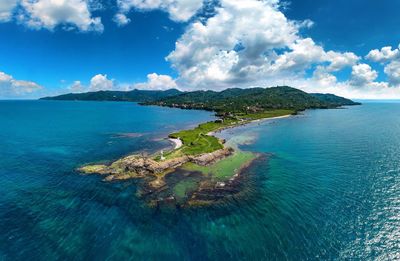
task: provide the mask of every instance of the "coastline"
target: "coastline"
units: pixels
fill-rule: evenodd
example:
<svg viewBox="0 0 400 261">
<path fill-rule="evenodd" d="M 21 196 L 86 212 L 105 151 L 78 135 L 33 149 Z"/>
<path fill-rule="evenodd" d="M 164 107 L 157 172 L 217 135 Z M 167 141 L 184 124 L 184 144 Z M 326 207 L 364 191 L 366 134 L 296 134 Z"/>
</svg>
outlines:
<svg viewBox="0 0 400 261">
<path fill-rule="evenodd" d="M 248 166 L 261 156 L 257 153 L 242 151 L 236 146 L 228 146 L 225 140 L 218 138 L 215 134 L 224 130 L 262 121 L 286 118 L 293 115 L 294 111 L 272 111 L 267 113 L 248 115 L 244 118 L 221 119 L 204 123 L 191 130 L 185 130 L 169 135 L 168 139 L 175 147 L 167 152 L 162 150 L 149 156 L 137 155 L 130 155 L 122 158 L 108 165 L 87 165 L 76 169 L 83 174 L 96 174 L 103 175 L 106 182 L 139 179 L 143 181 L 138 193 L 151 206 L 157 206 L 161 203 L 172 202 L 178 206 L 190 206 L 201 198 L 202 203 L 205 198 L 198 195 L 204 194 L 210 205 L 228 196 L 234 195 L 240 192 L 239 185 L 236 180 Z M 190 182 L 192 175 L 200 175 L 197 183 Z M 179 170 L 187 174 L 176 176 Z M 279 116 L 267 117 L 263 116 L 277 114 Z M 176 181 L 171 183 L 171 178 Z"/>
<path fill-rule="evenodd" d="M 259 119 L 251 121 L 250 123 L 254 122 L 258 122 L 270 120 L 279 119 L 286 118 L 294 116 L 295 115 L 289 114 L 288 115 L 280 116 L 279 116 L 268 118 Z"/>
<path fill-rule="evenodd" d="M 235 125 L 224 127 L 214 131 L 208 132 L 207 135 L 212 136 L 213 136 L 217 133 L 219 133 L 225 130 L 235 128 L 241 126 L 249 125 L 249 124 L 262 122 L 272 120 L 287 118 L 294 116 L 293 114 L 288 114 L 286 115 L 273 117 L 257 119 L 243 122 Z"/>
<path fill-rule="evenodd" d="M 182 147 L 183 145 L 183 143 L 181 139 L 177 138 L 168 138 L 168 139 L 174 146 L 174 150 L 176 150 Z"/>
</svg>

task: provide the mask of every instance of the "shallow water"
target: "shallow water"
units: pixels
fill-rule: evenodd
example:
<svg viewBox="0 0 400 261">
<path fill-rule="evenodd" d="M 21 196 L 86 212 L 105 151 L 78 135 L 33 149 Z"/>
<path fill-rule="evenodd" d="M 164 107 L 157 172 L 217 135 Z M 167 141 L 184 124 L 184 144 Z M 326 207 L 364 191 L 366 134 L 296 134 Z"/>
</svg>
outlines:
<svg viewBox="0 0 400 261">
<path fill-rule="evenodd" d="M 167 260 L 186 259 L 198 260 L 233 259 L 251 260 L 354 259 L 400 259 L 400 103 L 373 103 L 341 110 L 313 110 L 292 118 L 267 121 L 224 131 L 221 135 L 228 139 L 232 137 L 245 144 L 241 149 L 266 153 L 268 160 L 260 160 L 247 171 L 247 188 L 242 195 L 210 208 L 190 209 L 148 209 L 136 196 L 136 182 L 104 183 L 100 177 L 79 175 L 73 171 L 80 164 L 114 159 L 133 151 L 144 149 L 150 152 L 169 145 L 167 141 L 158 141 L 170 132 L 212 119 L 209 112 L 189 111 L 152 107 L 143 107 L 129 103 L 64 102 L 37 101 L 0 102 L 0 259 L 12 260 L 19 259 L 105 259 L 114 260 L 163 259 Z"/>
</svg>

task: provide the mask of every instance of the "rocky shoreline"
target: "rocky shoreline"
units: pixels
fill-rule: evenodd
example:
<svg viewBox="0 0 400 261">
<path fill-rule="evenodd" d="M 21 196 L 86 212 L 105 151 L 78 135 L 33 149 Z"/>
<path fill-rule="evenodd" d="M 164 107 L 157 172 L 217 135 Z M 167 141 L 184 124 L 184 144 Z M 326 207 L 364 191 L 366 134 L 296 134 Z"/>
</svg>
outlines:
<svg viewBox="0 0 400 261">
<path fill-rule="evenodd" d="M 84 174 L 98 174 L 104 176 L 104 181 L 120 181 L 134 179 L 141 180 L 141 185 L 138 194 L 148 202 L 152 206 L 157 206 L 163 202 L 169 203 L 181 206 L 199 206 L 217 202 L 227 196 L 239 193 L 241 185 L 239 179 L 243 170 L 249 167 L 261 155 L 252 153 L 250 157 L 236 159 L 234 155 L 244 154 L 239 149 L 235 149 L 226 146 L 225 141 L 218 139 L 218 142 L 223 145 L 222 148 L 208 153 L 203 153 L 196 155 L 187 155 L 183 154 L 166 159 L 161 151 L 161 156 L 157 153 L 149 156 L 141 155 L 129 155 L 107 165 L 88 165 L 80 167 L 78 171 Z M 235 169 L 231 168 L 227 177 L 221 178 L 219 173 L 223 169 L 212 168 L 225 160 L 236 160 L 235 164 Z M 215 133 L 225 129 L 243 125 L 255 121 L 240 121 L 233 125 L 222 127 L 212 132 L 206 134 L 214 137 Z M 200 167 L 211 167 L 201 171 L 192 170 L 184 167 L 190 164 Z M 181 148 L 174 148 L 172 152 L 179 150 Z M 228 162 L 228 166 L 234 163 Z M 226 165 L 219 167 L 226 168 Z"/>
<path fill-rule="evenodd" d="M 78 171 L 87 174 L 96 174 L 105 175 L 105 181 L 124 180 L 132 178 L 155 177 L 157 182 L 153 182 L 152 184 L 154 188 L 158 188 L 163 184 L 162 180 L 166 174 L 167 174 L 186 163 L 191 162 L 201 166 L 207 166 L 233 154 L 234 150 L 228 147 L 210 153 L 206 153 L 196 156 L 184 156 L 162 161 L 156 161 L 151 157 L 139 155 L 131 155 L 118 160 L 109 165 L 89 165 L 79 168 Z"/>
<path fill-rule="evenodd" d="M 97 174 L 105 176 L 104 181 L 120 181 L 132 179 L 136 179 L 141 181 L 140 189 L 137 194 L 146 201 L 149 206 L 157 207 L 161 204 L 175 206 L 201 206 L 216 202 L 227 196 L 240 192 L 239 185 L 239 177 L 243 170 L 249 166 L 253 161 L 245 163 L 232 178 L 225 181 L 217 181 L 198 172 L 185 171 L 182 166 L 187 163 L 192 163 L 201 166 L 208 166 L 232 156 L 235 152 L 234 148 L 226 147 L 211 153 L 206 153 L 196 156 L 185 156 L 171 159 L 159 162 L 150 157 L 139 155 L 131 155 L 118 160 L 108 165 L 90 165 L 84 166 L 78 169 L 79 172 L 85 174 Z M 197 189 L 186 196 L 184 201 L 178 199 L 172 191 L 173 185 L 178 184 L 169 184 L 166 180 L 169 176 L 173 176 L 177 171 L 184 174 L 177 180 L 183 180 L 197 175 L 199 181 Z"/>
</svg>

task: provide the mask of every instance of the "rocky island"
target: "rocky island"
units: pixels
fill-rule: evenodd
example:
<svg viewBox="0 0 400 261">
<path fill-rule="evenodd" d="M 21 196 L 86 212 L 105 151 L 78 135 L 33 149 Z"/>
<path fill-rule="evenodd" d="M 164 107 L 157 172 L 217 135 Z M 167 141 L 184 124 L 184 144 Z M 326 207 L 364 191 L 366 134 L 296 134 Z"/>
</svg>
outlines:
<svg viewBox="0 0 400 261">
<path fill-rule="evenodd" d="M 198 109 L 214 111 L 218 119 L 212 122 L 203 123 L 193 129 L 170 134 L 169 138 L 179 141 L 179 146 L 171 150 L 161 151 L 151 155 L 129 155 L 107 165 L 87 165 L 78 168 L 79 172 L 86 174 L 97 174 L 105 176 L 104 181 L 117 181 L 131 179 L 140 180 L 138 195 L 148 202 L 152 206 L 159 206 L 165 204 L 182 207 L 204 205 L 217 202 L 227 197 L 240 193 L 242 184 L 241 179 L 243 171 L 262 155 L 244 151 L 233 144 L 229 144 L 213 135 L 218 131 L 259 120 L 283 117 L 296 114 L 300 111 L 307 109 L 326 109 L 359 104 L 350 100 L 330 94 L 310 94 L 287 86 L 283 87 L 238 89 L 229 89 L 219 92 L 209 91 L 181 92 L 176 90 L 160 91 L 145 91 L 135 90 L 130 92 L 102 92 L 79 94 L 70 94 L 62 96 L 43 98 L 58 100 L 89 100 L 136 101 L 143 105 L 153 105 L 175 107 L 185 109 Z"/>
</svg>

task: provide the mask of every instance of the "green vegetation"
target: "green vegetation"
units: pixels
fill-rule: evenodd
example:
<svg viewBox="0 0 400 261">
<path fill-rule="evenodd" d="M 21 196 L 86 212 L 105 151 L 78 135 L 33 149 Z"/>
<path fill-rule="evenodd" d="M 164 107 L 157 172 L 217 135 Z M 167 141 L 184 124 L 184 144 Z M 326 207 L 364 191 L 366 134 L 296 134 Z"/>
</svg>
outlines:
<svg viewBox="0 0 400 261">
<path fill-rule="evenodd" d="M 355 105 L 360 104 L 347 99 L 330 94 L 310 94 L 294 88 L 283 86 L 282 87 L 241 89 L 237 88 L 227 89 L 221 92 L 207 91 L 182 92 L 178 90 L 174 89 L 163 91 L 137 90 L 127 91 L 104 91 L 81 93 L 71 93 L 53 97 L 46 97 L 41 99 L 48 100 L 72 100 L 95 101 L 124 101 L 139 102 L 146 105 L 157 105 L 182 108 L 187 109 L 198 109 L 214 111 L 222 116 L 232 113 L 253 113 L 267 110 L 286 109 L 290 109 L 296 111 L 315 108 L 333 108 L 345 105 Z"/>
<path fill-rule="evenodd" d="M 143 189 L 143 195 L 151 193 L 150 205 L 156 206 L 165 199 L 174 200 L 179 204 L 198 205 L 207 204 L 218 200 L 225 195 L 235 193 L 237 184 L 234 180 L 244 167 L 248 166 L 258 155 L 251 152 L 241 151 L 235 141 L 230 141 L 226 144 L 211 134 L 223 129 L 232 127 L 258 120 L 295 114 L 300 110 L 319 108 L 334 108 L 346 105 L 354 105 L 359 104 L 350 100 L 330 94 L 311 94 L 289 87 L 276 87 L 270 88 L 228 89 L 220 92 L 208 91 L 182 92 L 177 90 L 159 91 L 145 91 L 135 90 L 128 92 L 105 91 L 79 94 L 68 94 L 55 97 L 48 97 L 43 99 L 56 100 L 84 100 L 107 101 L 133 101 L 145 105 L 155 105 L 191 109 L 198 109 L 214 111 L 218 117 L 217 121 L 204 123 L 191 130 L 185 130 L 170 134 L 170 138 L 179 139 L 183 142 L 181 147 L 165 153 L 157 153 L 149 157 L 141 156 L 129 156 L 116 161 L 110 165 L 100 165 L 86 166 L 79 168 L 81 172 L 89 174 L 96 173 L 104 175 L 106 181 L 141 178 L 147 181 Z M 166 175 L 175 175 L 174 171 L 177 167 L 186 170 L 185 175 L 179 175 L 166 180 Z M 189 173 L 194 170 L 201 173 Z M 168 193 L 172 196 L 165 197 Z M 212 152 L 216 153 L 203 155 Z M 155 194 L 158 198 L 154 199 Z"/>
<path fill-rule="evenodd" d="M 238 173 L 242 167 L 257 157 L 254 153 L 237 150 L 233 155 L 222 160 L 212 165 L 208 166 L 200 166 L 192 163 L 188 163 L 183 166 L 183 169 L 191 171 L 199 171 L 206 175 L 208 175 L 217 180 L 220 181 L 228 180 Z"/>
<path fill-rule="evenodd" d="M 339 107 L 345 105 L 360 105 L 360 103 L 354 102 L 348 99 L 331 94 L 325 94 L 315 93 L 311 93 L 310 95 L 322 101 L 330 104 L 334 106 L 335 107 Z"/>
<path fill-rule="evenodd" d="M 179 149 L 166 154 L 167 159 L 185 155 L 198 155 L 204 153 L 209 153 L 224 148 L 218 138 L 208 135 L 210 132 L 214 132 L 222 129 L 231 127 L 239 124 L 243 124 L 253 120 L 276 117 L 293 114 L 294 110 L 272 110 L 270 111 L 265 111 L 257 113 L 251 113 L 247 114 L 243 113 L 239 113 L 213 122 L 204 123 L 191 130 L 185 130 L 175 133 L 170 134 L 169 137 L 177 139 L 178 138 L 182 140 L 183 146 Z"/>
<path fill-rule="evenodd" d="M 310 94 L 294 88 L 284 86 L 270 88 L 228 89 L 220 92 L 210 91 L 199 91 L 183 93 L 179 95 L 167 97 L 159 100 L 143 103 L 148 104 L 189 109 L 198 109 L 214 111 L 219 115 L 225 117 L 226 115 L 242 113 L 259 113 L 267 110 L 288 109 L 296 111 L 318 108 L 334 108 L 345 105 L 354 105 L 359 104 L 350 100 L 330 94 Z"/>
<path fill-rule="evenodd" d="M 45 97 L 40 99 L 45 100 L 69 100 L 92 101 L 119 101 L 142 102 L 149 102 L 159 100 L 164 98 L 178 95 L 183 93 L 178 90 L 172 89 L 164 91 L 142 90 L 135 90 L 130 91 L 102 91 L 82 93 L 71 93 L 53 97 Z"/>
<path fill-rule="evenodd" d="M 230 126 L 236 122 L 232 120 L 226 120 L 222 122 L 209 122 L 201 124 L 194 129 L 190 130 L 185 130 L 175 133 L 169 135 L 170 138 L 178 138 L 182 140 L 183 146 L 179 149 L 171 152 L 165 156 L 168 158 L 170 158 L 182 155 L 195 155 L 212 152 L 223 148 L 223 146 L 217 138 L 213 136 L 208 135 L 209 132 L 212 132 L 225 127 Z"/>
</svg>

